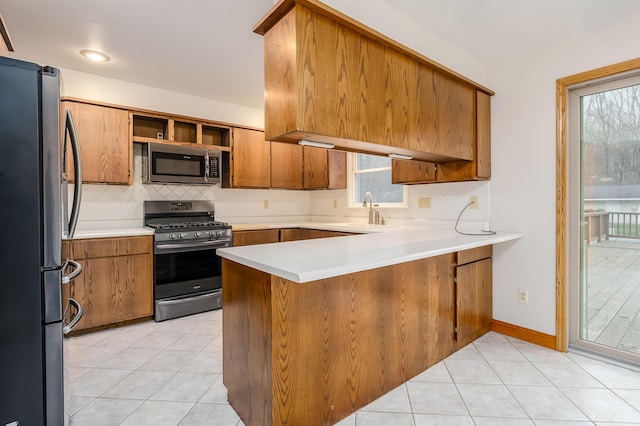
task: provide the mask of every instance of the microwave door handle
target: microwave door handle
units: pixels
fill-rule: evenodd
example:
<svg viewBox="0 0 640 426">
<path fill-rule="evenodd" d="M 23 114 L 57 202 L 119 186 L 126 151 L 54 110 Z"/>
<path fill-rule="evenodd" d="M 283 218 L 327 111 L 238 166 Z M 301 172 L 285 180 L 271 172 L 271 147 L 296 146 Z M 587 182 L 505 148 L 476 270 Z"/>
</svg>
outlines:
<svg viewBox="0 0 640 426">
<path fill-rule="evenodd" d="M 204 181 L 207 182 L 210 175 L 210 171 L 209 156 L 207 152 L 206 151 L 204 156 L 205 166 L 205 170 Z"/>
<path fill-rule="evenodd" d="M 66 146 L 66 138 L 67 130 L 70 137 L 73 159 L 75 178 L 73 203 L 69 221 L 68 238 L 72 239 L 74 234 L 78 219 L 79 212 L 82 193 L 82 161 L 79 143 L 72 116 L 70 110 L 66 110 L 65 133 L 65 148 Z"/>
<path fill-rule="evenodd" d="M 72 304 L 75 309 L 76 313 L 72 320 L 71 320 L 69 324 L 64 324 L 63 328 L 63 332 L 65 335 L 72 331 L 83 316 L 83 310 L 81 305 L 73 298 L 69 298 L 63 316 L 64 319 L 66 317 Z"/>
</svg>

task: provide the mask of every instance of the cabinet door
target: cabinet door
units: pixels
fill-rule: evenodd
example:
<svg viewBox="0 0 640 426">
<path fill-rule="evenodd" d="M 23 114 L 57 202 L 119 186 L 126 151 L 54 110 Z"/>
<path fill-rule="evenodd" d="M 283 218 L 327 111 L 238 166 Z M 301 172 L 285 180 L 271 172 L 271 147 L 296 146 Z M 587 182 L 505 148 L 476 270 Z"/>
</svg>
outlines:
<svg viewBox="0 0 640 426">
<path fill-rule="evenodd" d="M 302 169 L 303 147 L 299 145 L 279 142 L 271 142 L 271 188 L 288 189 L 298 190 L 303 189 L 303 176 Z"/>
<path fill-rule="evenodd" d="M 433 79 L 436 107 L 435 112 L 434 133 L 435 143 L 439 153 L 464 160 L 473 160 L 475 109 L 475 89 L 459 81 L 438 72 L 434 72 Z"/>
<path fill-rule="evenodd" d="M 285 229 L 280 229 L 280 241 L 282 242 L 303 240 L 333 237 L 353 235 L 355 234 L 336 231 L 322 230 L 302 228 L 289 228 Z"/>
<path fill-rule="evenodd" d="M 488 180 L 491 176 L 491 132 L 490 109 L 490 96 L 480 91 L 476 92 L 476 136 L 474 148 L 474 160 L 471 162 L 452 162 L 439 165 L 437 175 L 437 182 L 445 182 L 475 180 Z"/>
<path fill-rule="evenodd" d="M 270 229 L 266 230 L 237 231 L 232 231 L 233 246 L 240 246 L 280 242 L 279 241 L 279 229 Z"/>
<path fill-rule="evenodd" d="M 82 305 L 84 314 L 74 331 L 86 329 L 152 316 L 153 312 L 152 263 L 151 254 L 139 254 L 130 256 L 105 257 L 80 260 L 83 270 L 79 277 L 70 284 L 68 294 Z"/>
<path fill-rule="evenodd" d="M 330 150 L 328 153 L 328 185 L 327 189 L 346 189 L 347 185 L 347 156 L 346 152 L 334 150 Z"/>
<path fill-rule="evenodd" d="M 304 189 L 325 189 L 329 186 L 328 171 L 328 149 L 311 147 L 304 147 L 303 152 Z"/>
<path fill-rule="evenodd" d="M 83 182 L 90 183 L 129 184 L 133 183 L 131 171 L 132 161 L 132 152 L 129 140 L 129 115 L 127 110 L 68 101 L 63 101 L 61 111 L 62 120 L 64 120 L 66 108 L 71 111 L 80 144 L 83 172 Z M 74 178 L 72 157 L 70 153 L 71 148 L 67 145 L 67 166 L 70 178 Z"/>
<path fill-rule="evenodd" d="M 392 184 L 416 184 L 433 182 L 436 178 L 436 168 L 435 164 L 426 162 L 406 160 L 398 160 L 394 159 L 392 162 Z"/>
<path fill-rule="evenodd" d="M 312 147 L 304 147 L 303 152 L 303 177 L 304 189 L 346 189 L 346 152 Z"/>
<path fill-rule="evenodd" d="M 234 128 L 233 131 L 232 159 L 233 167 L 232 174 L 233 187 L 240 188 L 270 188 L 270 143 L 264 139 L 264 132 L 240 128 Z"/>
<path fill-rule="evenodd" d="M 456 290 L 457 308 L 456 312 L 457 342 L 463 345 L 468 343 L 490 330 L 492 319 L 492 260 L 490 258 L 456 267 Z"/>
<path fill-rule="evenodd" d="M 68 285 L 63 285 L 63 303 L 71 296 L 82 305 L 85 313 L 73 332 L 146 317 L 153 316 L 153 285 L 152 254 L 153 240 L 151 236 L 130 237 L 87 239 L 64 241 L 62 246 L 63 256 L 71 258 L 79 262 L 83 268 L 82 273 Z M 71 319 L 67 317 L 67 322 Z"/>
</svg>

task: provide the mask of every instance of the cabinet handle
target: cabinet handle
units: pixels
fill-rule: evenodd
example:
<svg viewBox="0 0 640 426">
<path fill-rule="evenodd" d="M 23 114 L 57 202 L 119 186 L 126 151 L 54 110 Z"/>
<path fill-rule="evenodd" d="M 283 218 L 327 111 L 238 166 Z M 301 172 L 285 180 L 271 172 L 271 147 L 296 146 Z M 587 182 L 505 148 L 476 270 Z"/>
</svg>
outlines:
<svg viewBox="0 0 640 426">
<path fill-rule="evenodd" d="M 70 323 L 63 326 L 63 332 L 66 336 L 77 324 L 83 316 L 83 311 L 82 307 L 75 299 L 69 298 L 65 311 L 63 315 L 64 319 L 69 311 L 71 304 L 76 310 L 76 314 Z"/>
<path fill-rule="evenodd" d="M 72 266 L 74 268 L 72 272 L 67 275 L 63 275 L 61 280 L 62 284 L 67 284 L 74 280 L 82 271 L 82 267 L 80 263 L 69 259 L 68 258 L 62 268 L 63 272 L 68 266 Z"/>
</svg>

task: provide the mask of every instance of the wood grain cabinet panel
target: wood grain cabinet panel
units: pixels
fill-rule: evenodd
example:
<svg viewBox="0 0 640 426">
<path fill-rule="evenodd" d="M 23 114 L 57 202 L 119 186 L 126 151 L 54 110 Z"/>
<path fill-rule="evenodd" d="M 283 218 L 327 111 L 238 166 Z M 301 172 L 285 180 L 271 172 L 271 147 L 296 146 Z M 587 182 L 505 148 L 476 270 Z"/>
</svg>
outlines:
<svg viewBox="0 0 640 426">
<path fill-rule="evenodd" d="M 350 233 L 335 231 L 322 230 L 302 228 L 285 228 L 280 230 L 280 242 L 294 241 L 303 240 L 344 236 L 355 235 Z"/>
<path fill-rule="evenodd" d="M 84 314 L 73 333 L 153 316 L 153 269 L 152 236 L 135 237 L 91 239 L 67 241 L 63 242 L 63 255 L 77 260 L 83 267 L 82 273 L 68 285 L 63 285 L 63 301 L 70 297 L 78 301 L 84 309 Z"/>
<path fill-rule="evenodd" d="M 257 24 L 254 31 L 264 36 L 265 60 L 265 128 L 267 139 L 272 141 L 295 142 L 303 139 L 332 143 L 340 149 L 381 154 L 397 153 L 411 155 L 417 160 L 441 163 L 463 160 L 472 162 L 475 136 L 475 90 L 492 95 L 491 91 L 318 2 L 307 0 L 283 0 Z"/>
<path fill-rule="evenodd" d="M 455 270 L 456 298 L 456 339 L 460 348 L 489 331 L 491 327 L 492 317 L 492 246 L 485 246 L 477 248 L 458 252 Z"/>
<path fill-rule="evenodd" d="M 453 298 L 451 256 L 444 255 L 431 258 L 299 284 L 223 259 L 223 360 L 223 379 L 232 406 L 247 425 L 331 425 L 437 363 L 454 350 Z"/>
<path fill-rule="evenodd" d="M 102 106 L 79 102 L 63 101 L 61 105 L 61 119 L 64 123 L 67 109 L 71 111 L 81 150 L 84 183 L 133 184 L 133 176 L 131 172 L 132 164 L 132 148 L 129 142 L 129 112 L 124 109 Z M 70 179 L 74 179 L 73 163 L 69 144 L 67 144 L 67 165 Z"/>
<path fill-rule="evenodd" d="M 233 128 L 232 153 L 232 186 L 235 188 L 270 188 L 270 173 L 271 155 L 270 142 L 265 141 L 264 132 L 260 131 L 241 128 Z"/>
<path fill-rule="evenodd" d="M 491 130 L 490 107 L 490 96 L 477 90 L 475 101 L 475 136 L 473 146 L 473 161 L 456 161 L 437 164 L 416 161 L 392 160 L 392 183 L 415 184 L 462 181 L 487 180 L 491 179 Z"/>
<path fill-rule="evenodd" d="M 267 229 L 263 230 L 258 230 L 236 231 L 232 231 L 233 246 L 240 246 L 260 244 L 273 243 L 279 242 L 279 229 Z"/>
<path fill-rule="evenodd" d="M 276 142 L 271 142 L 271 188 L 299 190 L 303 189 L 303 147 L 299 145 Z"/>
<path fill-rule="evenodd" d="M 307 190 L 324 189 L 346 189 L 347 182 L 346 169 L 346 152 L 298 145 L 278 142 L 271 142 L 271 187 L 283 189 L 303 189 Z"/>
</svg>

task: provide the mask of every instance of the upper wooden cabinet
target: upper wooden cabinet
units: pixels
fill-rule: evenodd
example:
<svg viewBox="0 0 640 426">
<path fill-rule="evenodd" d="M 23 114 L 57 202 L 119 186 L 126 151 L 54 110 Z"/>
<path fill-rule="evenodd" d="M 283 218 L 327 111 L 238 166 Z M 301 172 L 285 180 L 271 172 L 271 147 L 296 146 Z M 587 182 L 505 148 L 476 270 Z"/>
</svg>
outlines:
<svg viewBox="0 0 640 426">
<path fill-rule="evenodd" d="M 83 182 L 88 183 L 133 184 L 132 161 L 132 148 L 129 142 L 129 111 L 122 109 L 72 101 L 62 101 L 61 106 L 61 119 L 64 124 L 65 110 L 71 111 L 80 145 L 82 161 Z M 67 167 L 70 180 L 74 179 L 72 156 L 67 154 Z M 67 152 L 70 153 L 70 146 L 67 144 Z M 62 135 L 64 138 L 64 129 Z"/>
<path fill-rule="evenodd" d="M 483 92 L 477 91 L 475 97 L 475 104 L 474 113 L 476 118 L 474 128 L 473 161 L 459 161 L 437 164 L 414 161 L 392 160 L 392 183 L 407 184 L 416 184 L 461 181 L 480 180 L 489 180 L 491 176 L 491 131 L 490 108 L 490 96 Z"/>
<path fill-rule="evenodd" d="M 296 144 L 290 144 L 278 142 L 271 142 L 271 188 L 280 189 L 288 189 L 299 190 L 304 189 L 303 180 L 303 147 Z"/>
<path fill-rule="evenodd" d="M 493 92 L 415 52 L 315 0 L 282 0 L 255 26 L 254 31 L 264 36 L 265 72 L 265 126 L 266 138 L 273 141 L 294 142 L 304 139 L 331 143 L 340 149 L 386 155 L 392 153 L 411 155 L 414 159 L 439 163 L 463 160 L 474 161 L 476 90 L 491 96 Z"/>
<path fill-rule="evenodd" d="M 278 142 L 271 142 L 271 187 L 282 189 L 346 189 L 346 152 L 325 149 Z"/>
<path fill-rule="evenodd" d="M 303 179 L 304 189 L 346 189 L 346 152 L 310 147 L 306 146 L 303 150 Z"/>
<path fill-rule="evenodd" d="M 177 144 L 194 146 L 215 147 L 227 153 L 230 149 L 230 140 L 231 126 L 188 117 L 168 115 L 144 111 L 131 111 L 131 141 L 144 143 L 148 142 Z"/>
<path fill-rule="evenodd" d="M 232 139 L 232 151 L 230 164 L 231 182 L 231 186 L 235 188 L 270 188 L 270 176 L 271 152 L 270 143 L 264 140 L 264 132 L 260 131 L 241 128 L 233 128 Z"/>
</svg>

